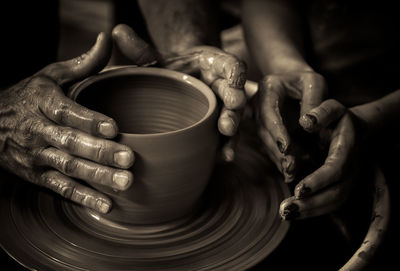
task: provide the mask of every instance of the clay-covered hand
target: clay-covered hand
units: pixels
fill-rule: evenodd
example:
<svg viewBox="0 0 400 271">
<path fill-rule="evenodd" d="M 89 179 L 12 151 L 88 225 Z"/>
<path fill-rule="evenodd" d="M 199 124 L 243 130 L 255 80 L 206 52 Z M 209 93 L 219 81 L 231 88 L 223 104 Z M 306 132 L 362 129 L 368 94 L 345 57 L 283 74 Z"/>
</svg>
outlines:
<svg viewBox="0 0 400 271">
<path fill-rule="evenodd" d="M 300 181 L 295 187 L 294 196 L 284 200 L 280 206 L 280 214 L 285 219 L 301 219 L 320 215 L 328 213 L 340 207 L 347 199 L 350 191 L 356 179 L 356 161 L 357 151 L 361 143 L 360 141 L 364 128 L 361 120 L 335 100 L 330 99 L 325 101 L 319 106 L 311 110 L 307 113 L 313 120 L 309 128 L 314 131 L 319 131 L 321 140 L 328 146 L 328 151 L 327 156 L 322 165 L 313 172 Z"/>
<path fill-rule="evenodd" d="M 246 78 L 246 65 L 235 57 L 215 47 L 207 46 L 196 46 L 171 56 L 161 56 L 147 44 L 127 25 L 117 25 L 113 31 L 113 37 L 118 47 L 123 54 L 130 59 L 139 64 L 145 64 L 157 61 L 164 67 L 176 70 L 190 74 L 196 73 L 200 73 L 203 81 L 209 85 L 220 98 L 223 102 L 223 106 L 218 123 L 219 130 L 223 135 L 232 136 L 236 133 L 240 119 L 240 110 L 246 105 L 246 98 L 244 90 L 244 86 Z M 146 48 L 140 55 L 137 48 Z"/>
<path fill-rule="evenodd" d="M 86 185 L 92 183 L 100 184 L 119 190 L 126 190 L 132 182 L 133 175 L 125 169 L 132 165 L 134 157 L 132 152 L 128 147 L 106 139 L 117 135 L 118 129 L 114 120 L 102 114 L 90 110 L 79 105 L 65 96 L 61 86 L 66 83 L 76 81 L 101 70 L 108 62 L 111 52 L 111 38 L 104 33 L 100 33 L 96 43 L 87 53 L 67 61 L 50 64 L 32 76 L 21 81 L 15 85 L 0 91 L 0 165 L 4 168 L 35 184 L 46 187 L 63 196 L 77 203 L 106 214 L 110 209 L 112 204 L 109 198 Z"/>
<path fill-rule="evenodd" d="M 259 83 L 259 90 L 254 99 L 256 116 L 259 136 L 265 145 L 265 149 L 271 159 L 284 176 L 286 182 L 291 182 L 295 178 L 296 162 L 296 158 L 292 151 L 294 147 L 291 139 L 289 126 L 293 128 L 299 124 L 303 127 L 303 129 L 309 131 L 311 121 L 307 115 L 310 110 L 320 105 L 327 93 L 327 86 L 324 78 L 319 74 L 312 71 L 298 71 L 282 74 L 276 74 L 265 76 Z M 293 112 L 293 107 L 289 106 L 290 111 L 285 109 L 290 101 L 296 101 L 300 102 L 300 112 Z"/>
</svg>

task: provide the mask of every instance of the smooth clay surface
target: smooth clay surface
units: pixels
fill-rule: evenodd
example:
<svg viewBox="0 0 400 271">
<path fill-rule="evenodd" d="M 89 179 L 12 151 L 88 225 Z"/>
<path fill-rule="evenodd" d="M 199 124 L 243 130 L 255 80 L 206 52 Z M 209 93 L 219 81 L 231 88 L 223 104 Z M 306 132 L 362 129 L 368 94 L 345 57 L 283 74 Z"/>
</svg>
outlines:
<svg viewBox="0 0 400 271">
<path fill-rule="evenodd" d="M 155 224 L 179 218 L 193 209 L 206 186 L 213 168 L 218 138 L 216 121 L 217 113 L 215 96 L 207 86 L 195 78 L 176 72 L 164 69 L 152 68 L 123 67 L 104 72 L 88 79 L 74 87 L 70 94 L 80 104 L 114 118 L 119 126 L 120 134 L 116 139 L 120 143 L 130 146 L 135 153 L 135 164 L 131 169 L 134 175 L 134 183 L 127 191 L 118 192 L 99 186 L 95 188 L 109 194 L 113 200 L 113 210 L 105 217 L 112 221 L 133 224 Z"/>
</svg>

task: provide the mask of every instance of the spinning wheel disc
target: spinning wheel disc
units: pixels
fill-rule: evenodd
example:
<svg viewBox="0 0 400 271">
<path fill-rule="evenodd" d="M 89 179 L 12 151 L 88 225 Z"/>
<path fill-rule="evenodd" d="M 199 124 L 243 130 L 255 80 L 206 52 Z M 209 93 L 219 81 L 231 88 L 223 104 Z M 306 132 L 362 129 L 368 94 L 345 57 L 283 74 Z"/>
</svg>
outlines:
<svg viewBox="0 0 400 271">
<path fill-rule="evenodd" d="M 285 235 L 289 227 L 289 223 L 281 220 L 278 212 L 280 202 L 289 195 L 286 185 L 275 177 L 263 177 L 248 166 L 241 167 L 237 164 L 220 166 L 216 171 L 202 199 L 200 206 L 189 215 L 179 220 L 157 225 L 129 225 L 115 224 L 106 220 L 95 213 L 56 196 L 52 193 L 17 180 L 15 176 L 0 171 L 4 184 L 1 200 L 0 211 L 2 219 L 0 235 L 1 246 L 13 258 L 29 269 L 34 270 L 191 270 L 241 270 L 251 267 L 269 255 L 278 245 Z M 260 157 L 254 152 L 248 152 L 244 160 L 252 163 Z"/>
</svg>

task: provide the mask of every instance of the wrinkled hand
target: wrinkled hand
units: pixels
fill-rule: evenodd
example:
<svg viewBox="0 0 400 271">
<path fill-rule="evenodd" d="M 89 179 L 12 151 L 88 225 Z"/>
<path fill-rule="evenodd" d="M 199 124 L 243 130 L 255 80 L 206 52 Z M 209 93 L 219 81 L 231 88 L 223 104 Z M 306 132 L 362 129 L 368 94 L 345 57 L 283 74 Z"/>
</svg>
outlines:
<svg viewBox="0 0 400 271">
<path fill-rule="evenodd" d="M 310 131 L 310 120 L 307 113 L 312 109 L 320 105 L 327 93 L 327 87 L 324 78 L 320 75 L 311 71 L 303 71 L 284 74 L 278 74 L 265 76 L 259 83 L 259 90 L 254 99 L 255 103 L 256 116 L 258 123 L 258 132 L 261 139 L 265 145 L 268 155 L 285 177 L 285 182 L 291 182 L 295 178 L 296 164 L 296 158 L 292 151 L 294 149 L 289 132 L 289 126 L 298 126 L 298 121 L 305 131 Z M 300 101 L 300 112 L 285 111 L 285 105 L 291 100 Z"/>
<path fill-rule="evenodd" d="M 161 56 L 152 48 L 142 40 L 137 35 L 131 28 L 125 25 L 117 25 L 113 31 L 113 37 L 120 51 L 127 57 L 136 63 L 141 64 L 145 64 L 159 62 L 163 66 L 170 69 L 176 70 L 190 74 L 199 72 L 204 82 L 208 84 L 222 101 L 223 105 L 218 122 L 219 131 L 224 135 L 229 136 L 234 136 L 239 126 L 241 111 L 246 103 L 246 98 L 244 90 L 244 86 L 246 78 L 246 65 L 235 57 L 217 48 L 208 46 L 197 46 L 181 52 L 177 55 L 171 56 Z M 142 52 L 138 54 L 138 48 L 142 48 Z"/>
<path fill-rule="evenodd" d="M 309 128 L 313 131 L 319 131 L 321 139 L 329 148 L 326 159 L 320 167 L 300 181 L 295 187 L 294 196 L 284 200 L 280 206 L 280 214 L 285 219 L 301 219 L 328 213 L 340 207 L 347 199 L 350 191 L 356 179 L 356 161 L 355 157 L 359 148 L 363 127 L 360 120 L 352 113 L 344 108 L 341 104 L 334 100 L 330 99 L 325 101 L 319 106 L 313 109 L 307 113 L 313 120 Z"/>
<path fill-rule="evenodd" d="M 99 71 L 105 66 L 109 59 L 111 51 L 111 38 L 101 32 L 96 43 L 90 51 L 74 59 L 49 65 L 34 75 L 5 90 L 0 92 L 0 162 L 1 166 L 31 182 L 48 188 L 68 199 L 106 214 L 111 209 L 111 201 L 108 197 L 73 179 L 75 178 L 90 183 L 101 184 L 119 190 L 125 190 L 131 185 L 133 176 L 129 171 L 123 169 L 129 168 L 132 164 L 134 159 L 132 151 L 126 146 L 104 139 L 111 138 L 117 135 L 118 129 L 114 120 L 104 115 L 85 108 L 79 105 L 65 96 L 60 86 L 66 83 L 78 80 Z"/>
</svg>

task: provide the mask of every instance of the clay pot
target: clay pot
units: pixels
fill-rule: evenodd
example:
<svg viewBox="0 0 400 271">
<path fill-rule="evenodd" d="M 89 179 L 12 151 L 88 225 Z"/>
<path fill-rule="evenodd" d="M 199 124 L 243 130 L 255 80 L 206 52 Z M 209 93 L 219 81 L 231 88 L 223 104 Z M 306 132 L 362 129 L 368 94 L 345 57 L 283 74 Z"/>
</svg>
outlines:
<svg viewBox="0 0 400 271">
<path fill-rule="evenodd" d="M 176 219 L 190 212 L 196 205 L 207 184 L 213 168 L 218 140 L 216 99 L 209 87 L 197 79 L 182 73 L 160 68 L 143 68 L 127 66 L 109 70 L 88 78 L 74 86 L 68 95 L 79 103 L 91 109 L 102 113 L 115 119 L 120 129 L 120 134 L 115 140 L 130 147 L 135 153 L 135 164 L 131 169 L 134 175 L 134 184 L 126 191 L 118 192 L 97 184 L 96 189 L 109 195 L 113 201 L 112 211 L 104 217 L 114 222 L 136 224 L 154 224 Z"/>
</svg>

